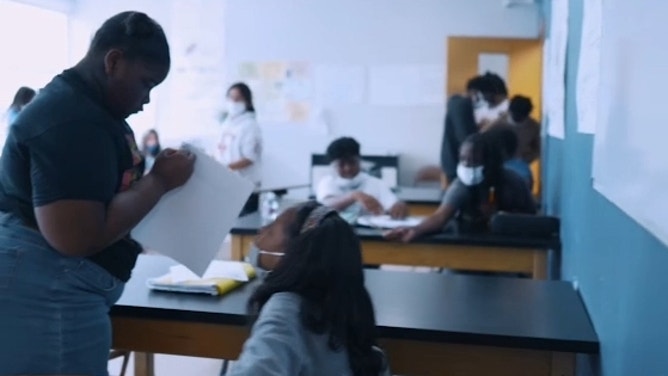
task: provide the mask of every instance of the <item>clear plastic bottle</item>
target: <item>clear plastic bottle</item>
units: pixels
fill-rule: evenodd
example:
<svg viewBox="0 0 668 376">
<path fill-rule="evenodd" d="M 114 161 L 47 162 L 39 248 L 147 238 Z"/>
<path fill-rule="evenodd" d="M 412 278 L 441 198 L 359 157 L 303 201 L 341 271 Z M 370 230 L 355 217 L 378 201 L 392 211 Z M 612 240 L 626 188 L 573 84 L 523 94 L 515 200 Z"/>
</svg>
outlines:
<svg viewBox="0 0 668 376">
<path fill-rule="evenodd" d="M 274 221 L 278 215 L 280 207 L 278 196 L 273 192 L 266 192 L 261 195 L 261 216 L 263 220 L 268 221 Z"/>
</svg>

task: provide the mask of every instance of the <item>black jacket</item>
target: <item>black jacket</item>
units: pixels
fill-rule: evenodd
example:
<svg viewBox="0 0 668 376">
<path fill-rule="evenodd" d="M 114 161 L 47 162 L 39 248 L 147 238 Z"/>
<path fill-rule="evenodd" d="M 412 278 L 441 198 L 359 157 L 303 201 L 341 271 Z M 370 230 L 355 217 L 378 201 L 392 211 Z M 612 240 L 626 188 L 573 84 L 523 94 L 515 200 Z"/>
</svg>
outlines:
<svg viewBox="0 0 668 376">
<path fill-rule="evenodd" d="M 459 95 L 455 95 L 448 100 L 445 121 L 445 126 L 442 143 L 441 152 L 441 167 L 449 182 L 452 182 L 456 177 L 456 171 L 459 160 L 459 152 L 461 145 L 468 136 L 477 132 L 477 127 L 475 122 L 473 104 L 470 99 Z"/>
</svg>

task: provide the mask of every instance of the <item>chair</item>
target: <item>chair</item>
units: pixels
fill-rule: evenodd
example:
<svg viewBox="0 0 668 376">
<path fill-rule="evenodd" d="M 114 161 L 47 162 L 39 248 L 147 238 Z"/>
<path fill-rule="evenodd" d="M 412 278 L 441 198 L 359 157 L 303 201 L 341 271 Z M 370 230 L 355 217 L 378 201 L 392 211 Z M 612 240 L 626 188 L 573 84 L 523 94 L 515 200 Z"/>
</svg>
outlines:
<svg viewBox="0 0 668 376">
<path fill-rule="evenodd" d="M 436 166 L 424 166 L 417 171 L 416 176 L 414 180 L 414 186 L 421 186 L 432 187 L 432 186 L 437 188 L 441 187 L 442 181 L 441 182 L 442 175 L 442 171 L 440 167 Z"/>
<path fill-rule="evenodd" d="M 387 155 L 383 156 L 375 155 L 367 155 L 361 157 L 362 161 L 362 171 L 368 173 L 381 179 L 391 188 L 395 188 L 398 186 L 399 166 L 399 156 L 395 155 Z M 331 173 L 330 166 L 330 162 L 326 155 L 322 154 L 312 154 L 311 159 L 311 172 L 310 176 L 311 196 L 315 193 L 317 185 L 321 179 Z"/>
</svg>

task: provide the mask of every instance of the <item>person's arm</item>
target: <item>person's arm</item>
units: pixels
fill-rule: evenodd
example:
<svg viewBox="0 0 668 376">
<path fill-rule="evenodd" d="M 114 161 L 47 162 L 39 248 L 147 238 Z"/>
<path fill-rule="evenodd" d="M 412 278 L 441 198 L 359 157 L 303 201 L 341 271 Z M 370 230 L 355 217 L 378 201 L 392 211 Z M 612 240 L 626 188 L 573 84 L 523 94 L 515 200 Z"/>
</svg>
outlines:
<svg viewBox="0 0 668 376">
<path fill-rule="evenodd" d="M 189 178 L 194 160 L 172 150 L 164 152 L 156 161 L 155 170 L 123 193 L 115 194 L 119 171 L 112 142 L 107 132 L 94 125 L 86 127 L 63 127 L 59 131 L 49 130 L 29 144 L 34 210 L 38 228 L 50 245 L 64 255 L 85 257 L 96 253 L 126 235 L 151 209 L 166 191 L 185 182 Z M 67 139 L 76 140 L 73 144 L 63 143 Z"/>
<path fill-rule="evenodd" d="M 236 161 L 229 164 L 228 167 L 229 168 L 234 171 L 239 170 L 241 170 L 250 166 L 254 163 L 253 161 L 247 158 L 243 158 L 241 159 Z"/>
<path fill-rule="evenodd" d="M 301 337 L 303 332 L 300 328 L 298 306 L 279 306 L 276 302 L 277 296 L 273 296 L 263 308 L 261 313 L 252 330 L 251 336 L 245 343 L 239 359 L 235 361 L 228 373 L 229 376 L 270 376 L 297 375 L 301 374 L 301 360 L 303 356 Z M 286 301 L 282 298 L 279 302 Z"/>
<path fill-rule="evenodd" d="M 250 166 L 260 159 L 262 150 L 262 141 L 259 126 L 247 124 L 241 133 L 239 142 L 240 142 L 241 159 L 232 162 L 227 166 L 232 170 L 241 170 Z"/>
</svg>

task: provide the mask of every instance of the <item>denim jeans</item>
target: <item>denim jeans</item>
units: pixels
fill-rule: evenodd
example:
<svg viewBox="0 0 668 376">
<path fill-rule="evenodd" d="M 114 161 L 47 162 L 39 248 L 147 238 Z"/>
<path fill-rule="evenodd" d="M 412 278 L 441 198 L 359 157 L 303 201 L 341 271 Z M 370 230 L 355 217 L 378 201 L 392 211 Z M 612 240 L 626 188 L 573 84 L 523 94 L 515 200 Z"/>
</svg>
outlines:
<svg viewBox="0 0 668 376">
<path fill-rule="evenodd" d="M 38 231 L 0 219 L 0 375 L 81 375 L 108 376 L 107 365 L 111 341 L 111 326 L 108 314 L 110 308 L 120 297 L 124 284 L 101 267 L 85 258 L 75 257 L 65 257 L 50 247 Z"/>
</svg>

